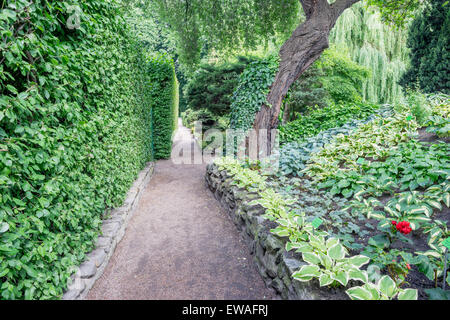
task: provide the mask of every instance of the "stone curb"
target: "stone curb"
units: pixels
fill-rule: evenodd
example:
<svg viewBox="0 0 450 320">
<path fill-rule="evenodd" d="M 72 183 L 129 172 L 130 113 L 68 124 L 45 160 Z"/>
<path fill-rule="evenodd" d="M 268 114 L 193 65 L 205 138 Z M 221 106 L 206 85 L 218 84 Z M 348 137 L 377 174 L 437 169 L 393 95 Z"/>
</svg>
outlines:
<svg viewBox="0 0 450 320">
<path fill-rule="evenodd" d="M 306 282 L 301 282 L 292 278 L 292 273 L 296 271 L 305 263 L 301 258 L 300 254 L 286 251 L 285 246 L 288 239 L 278 237 L 269 231 L 277 225 L 261 216 L 266 212 L 261 205 L 248 205 L 250 201 L 259 197 L 256 193 L 251 193 L 246 190 L 230 184 L 232 180 L 225 170 L 219 171 L 216 165 L 210 163 L 207 167 L 205 178 L 206 187 L 210 189 L 214 196 L 228 213 L 246 241 L 258 270 L 267 287 L 275 289 L 276 293 L 283 299 L 302 300 L 349 300 L 348 296 L 342 290 L 326 287 L 321 287 L 316 279 Z"/>
<path fill-rule="evenodd" d="M 151 178 L 154 170 L 154 162 L 149 162 L 143 170 L 139 173 L 137 178 L 128 192 L 124 202 L 121 207 L 106 211 L 101 229 L 101 233 L 97 239 L 96 248 L 86 256 L 86 260 L 80 265 L 75 273 L 69 278 L 67 291 L 63 295 L 62 300 L 81 300 L 86 297 L 98 278 L 102 275 L 107 264 L 114 251 L 116 246 L 121 240 L 124 234 L 129 220 L 134 213 L 140 198 Z"/>
</svg>

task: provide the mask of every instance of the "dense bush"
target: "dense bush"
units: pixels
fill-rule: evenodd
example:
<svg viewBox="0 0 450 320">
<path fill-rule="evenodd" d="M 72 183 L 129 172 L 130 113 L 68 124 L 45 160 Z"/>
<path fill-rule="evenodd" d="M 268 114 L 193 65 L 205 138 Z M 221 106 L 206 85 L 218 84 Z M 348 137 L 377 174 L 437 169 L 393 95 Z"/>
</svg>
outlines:
<svg viewBox="0 0 450 320">
<path fill-rule="evenodd" d="M 308 107 L 318 106 L 323 107 L 330 104 L 357 103 L 362 101 L 362 85 L 364 80 L 370 76 L 369 70 L 352 61 L 345 51 L 338 51 L 334 46 L 324 51 L 320 58 L 309 68 L 300 77 L 291 87 L 284 102 L 283 122 L 285 123 L 294 119 L 297 114 L 306 111 Z"/>
<path fill-rule="evenodd" d="M 421 89 L 427 92 L 437 92 L 450 93 L 450 52 L 448 49 L 450 45 L 450 14 L 449 3 L 445 0 L 431 0 L 426 2 L 424 11 L 414 19 L 410 26 L 408 36 L 407 46 L 411 49 L 410 54 L 411 62 L 409 67 L 402 77 L 400 82 L 403 86 L 408 87 L 413 86 L 417 83 Z"/>
<path fill-rule="evenodd" d="M 244 57 L 238 57 L 237 63 L 211 64 L 201 64 L 198 69 L 187 84 L 185 90 L 185 97 L 189 108 L 194 110 L 205 109 L 210 110 L 213 114 L 221 116 L 229 113 L 230 109 L 232 94 L 238 83 L 239 76 L 251 59 Z"/>
<path fill-rule="evenodd" d="M 240 129 L 245 131 L 251 128 L 254 121 L 255 115 L 259 110 L 263 103 L 267 103 L 266 98 L 278 68 L 278 57 L 274 56 L 263 59 L 259 59 L 248 64 L 248 65 L 239 77 L 239 83 L 233 94 L 231 107 L 230 124 L 230 129 Z"/>
<path fill-rule="evenodd" d="M 361 125 L 375 119 L 379 116 L 384 117 L 392 116 L 393 112 L 392 107 L 388 106 L 376 110 L 376 112 L 365 119 L 356 120 L 354 119 L 349 121 L 343 125 L 326 129 L 326 126 L 322 127 L 322 131 L 315 135 L 310 137 L 304 137 L 300 140 L 283 144 L 280 149 L 279 168 L 279 173 L 283 175 L 302 176 L 303 174 L 299 172 L 304 169 L 307 161 L 308 161 L 313 153 L 317 152 L 327 144 L 331 142 L 337 135 L 347 135 L 354 131 Z M 316 128 L 313 129 L 315 132 Z"/>
<path fill-rule="evenodd" d="M 1 299 L 47 299 L 61 296 L 74 266 L 79 265 L 97 237 L 102 215 L 106 208 L 120 205 L 137 174 L 152 157 L 151 104 L 152 92 L 149 88 L 149 69 L 136 42 L 131 39 L 117 2 L 96 0 L 86 2 L 64 1 L 4 1 L 0 17 L 0 31 L 3 39 L 0 44 L 0 291 Z M 81 14 L 80 28 L 68 29 L 77 21 L 69 5 L 78 3 Z"/>
<path fill-rule="evenodd" d="M 150 93 L 153 121 L 154 155 L 156 159 L 169 158 L 171 154 L 172 146 L 172 139 L 173 133 L 176 127 L 178 116 L 178 82 L 175 73 L 173 60 L 166 55 L 162 54 L 151 54 L 148 59 Z"/>
<path fill-rule="evenodd" d="M 375 112 L 380 107 L 376 105 L 361 103 L 348 103 L 337 105 L 333 104 L 327 107 L 321 108 L 313 108 L 309 107 L 307 115 L 301 116 L 296 120 L 289 123 L 279 128 L 280 132 L 280 142 L 282 143 L 296 141 L 315 135 L 324 130 L 336 127 L 340 127 L 352 119 L 362 119 L 366 118 Z"/>
</svg>

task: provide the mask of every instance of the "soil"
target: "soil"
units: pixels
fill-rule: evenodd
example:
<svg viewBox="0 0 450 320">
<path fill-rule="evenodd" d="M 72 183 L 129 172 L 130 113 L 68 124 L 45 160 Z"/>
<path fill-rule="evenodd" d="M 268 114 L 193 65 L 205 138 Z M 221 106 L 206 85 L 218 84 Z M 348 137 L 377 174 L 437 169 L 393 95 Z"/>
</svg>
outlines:
<svg viewBox="0 0 450 320">
<path fill-rule="evenodd" d="M 204 184 L 205 164 L 175 164 L 170 160 L 161 160 L 156 163 L 154 175 L 141 198 L 136 211 L 130 220 L 125 234 L 122 240 L 117 246 L 104 273 L 97 281 L 86 299 L 278 299 L 275 293 L 266 287 L 258 272 L 244 240 L 227 213 L 223 210 Z M 180 144 L 194 148 L 198 148 L 188 129 L 182 126 L 180 121 L 179 128 L 174 139 L 174 148 Z"/>
</svg>

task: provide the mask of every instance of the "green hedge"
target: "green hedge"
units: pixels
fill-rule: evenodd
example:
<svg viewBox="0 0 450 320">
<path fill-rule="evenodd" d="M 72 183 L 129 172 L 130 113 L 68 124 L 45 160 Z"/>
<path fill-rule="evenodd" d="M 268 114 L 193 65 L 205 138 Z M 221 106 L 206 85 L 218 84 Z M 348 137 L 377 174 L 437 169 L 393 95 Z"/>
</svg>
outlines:
<svg viewBox="0 0 450 320">
<path fill-rule="evenodd" d="M 98 234 L 102 214 L 107 208 L 120 205 L 137 174 L 152 157 L 151 93 L 148 89 L 150 67 L 146 63 L 136 42 L 130 38 L 118 1 L 99 0 L 85 1 L 11 1 L 4 2 L 0 17 L 0 31 L 2 38 L 0 45 L 0 293 L 1 299 L 49 299 L 61 297 L 73 267 L 79 265 L 93 245 Z M 73 14 L 67 6 L 78 2 L 81 10 L 81 28 L 69 30 L 65 22 Z"/>
<path fill-rule="evenodd" d="M 162 54 L 151 54 L 148 58 L 149 78 L 149 87 L 153 117 L 154 154 L 156 159 L 160 159 L 169 158 L 171 154 L 173 133 L 177 126 L 179 95 L 179 88 L 177 79 L 175 73 L 174 61 L 168 55 Z"/>
</svg>

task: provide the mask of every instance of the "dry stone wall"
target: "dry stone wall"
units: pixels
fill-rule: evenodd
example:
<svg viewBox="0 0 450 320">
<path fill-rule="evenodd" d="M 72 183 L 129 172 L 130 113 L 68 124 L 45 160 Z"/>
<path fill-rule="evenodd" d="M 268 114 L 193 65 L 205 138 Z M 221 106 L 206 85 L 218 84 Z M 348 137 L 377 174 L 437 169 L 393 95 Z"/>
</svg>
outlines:
<svg viewBox="0 0 450 320">
<path fill-rule="evenodd" d="M 282 299 L 310 300 L 314 299 L 335 300 L 348 300 L 347 296 L 342 290 L 325 287 L 320 287 L 318 281 L 300 282 L 292 278 L 292 273 L 305 264 L 299 253 L 285 251 L 285 246 L 288 239 L 279 237 L 271 233 L 270 229 L 275 228 L 276 224 L 263 217 L 265 210 L 261 205 L 249 205 L 251 201 L 259 197 L 257 193 L 253 193 L 232 184 L 233 178 L 224 170 L 220 171 L 215 164 L 208 164 L 205 179 L 207 186 L 228 213 L 235 224 L 245 238 L 260 274 L 269 288 L 273 288 Z"/>
</svg>

